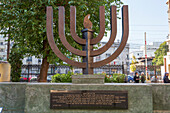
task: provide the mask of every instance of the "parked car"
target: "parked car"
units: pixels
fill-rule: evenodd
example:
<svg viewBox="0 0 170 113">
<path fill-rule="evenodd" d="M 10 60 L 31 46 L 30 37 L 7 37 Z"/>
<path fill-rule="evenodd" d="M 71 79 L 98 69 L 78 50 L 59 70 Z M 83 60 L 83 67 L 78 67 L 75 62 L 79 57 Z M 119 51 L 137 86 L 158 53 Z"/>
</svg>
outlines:
<svg viewBox="0 0 170 113">
<path fill-rule="evenodd" d="M 135 82 L 134 81 L 133 77 L 134 79 L 134 77 L 130 75 L 129 75 L 125 77 L 125 81 L 129 83 Z"/>
<path fill-rule="evenodd" d="M 29 83 L 30 81 L 30 79 L 35 75 L 29 75 L 29 79 L 28 80 L 28 75 L 21 75 L 20 80 L 22 82 L 27 82 L 27 78 Z"/>
<path fill-rule="evenodd" d="M 32 77 L 30 80 L 30 82 L 37 82 L 37 77 Z"/>
<path fill-rule="evenodd" d="M 73 72 L 79 74 L 81 72 L 79 71 L 75 71 Z"/>
<path fill-rule="evenodd" d="M 51 82 L 52 78 L 53 75 L 49 75 L 48 77 L 47 75 L 47 82 Z"/>
</svg>

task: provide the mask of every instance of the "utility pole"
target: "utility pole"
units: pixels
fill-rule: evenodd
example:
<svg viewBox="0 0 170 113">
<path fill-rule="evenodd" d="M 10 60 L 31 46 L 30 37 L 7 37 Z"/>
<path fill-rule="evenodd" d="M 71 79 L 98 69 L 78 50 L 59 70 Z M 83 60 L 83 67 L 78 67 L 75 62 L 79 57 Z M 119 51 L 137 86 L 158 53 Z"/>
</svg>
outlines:
<svg viewBox="0 0 170 113">
<path fill-rule="evenodd" d="M 146 31 L 145 34 L 145 65 L 146 77 L 146 83 L 147 81 L 147 76 L 148 78 L 147 69 L 147 53 L 146 49 L 147 51 L 146 44 L 147 44 L 146 41 Z"/>
</svg>

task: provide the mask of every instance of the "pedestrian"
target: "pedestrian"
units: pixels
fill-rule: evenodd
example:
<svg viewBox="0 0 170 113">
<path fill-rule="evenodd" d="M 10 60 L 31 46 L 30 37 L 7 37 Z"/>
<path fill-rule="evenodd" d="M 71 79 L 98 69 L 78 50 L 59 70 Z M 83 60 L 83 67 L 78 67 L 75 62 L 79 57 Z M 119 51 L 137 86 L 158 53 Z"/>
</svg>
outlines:
<svg viewBox="0 0 170 113">
<path fill-rule="evenodd" d="M 134 79 L 135 83 L 139 83 L 139 76 L 137 72 L 135 72 L 135 74 Z"/>
<path fill-rule="evenodd" d="M 168 77 L 169 75 L 169 73 L 165 72 L 163 80 L 164 80 L 164 83 L 170 83 L 170 81 Z"/>
<path fill-rule="evenodd" d="M 141 82 L 144 83 L 145 81 L 145 76 L 143 71 L 141 74 Z"/>
</svg>

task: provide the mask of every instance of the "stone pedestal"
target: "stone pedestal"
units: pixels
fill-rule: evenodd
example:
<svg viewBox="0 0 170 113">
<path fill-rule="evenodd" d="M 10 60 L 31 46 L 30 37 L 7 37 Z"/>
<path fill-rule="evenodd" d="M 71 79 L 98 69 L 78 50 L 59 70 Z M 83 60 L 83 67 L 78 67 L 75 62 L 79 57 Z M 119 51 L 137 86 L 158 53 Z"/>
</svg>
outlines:
<svg viewBox="0 0 170 113">
<path fill-rule="evenodd" d="M 0 107 L 3 107 L 3 113 L 165 113 L 163 112 L 168 113 L 170 112 L 170 100 L 169 102 L 170 94 L 170 84 L 158 84 L 154 83 L 148 84 L 142 83 L 144 84 L 130 83 L 116 83 L 94 84 L 83 84 L 61 83 L 24 83 L 4 82 L 0 82 Z M 61 91 L 66 90 L 70 91 L 73 90 L 106 90 L 111 91 L 109 90 L 118 91 L 128 91 L 128 109 L 124 110 L 119 109 L 115 110 L 103 109 L 50 109 L 50 90 L 57 90 Z"/>
<path fill-rule="evenodd" d="M 104 81 L 105 75 L 72 75 L 72 83 L 75 84 L 104 84 Z"/>
</svg>

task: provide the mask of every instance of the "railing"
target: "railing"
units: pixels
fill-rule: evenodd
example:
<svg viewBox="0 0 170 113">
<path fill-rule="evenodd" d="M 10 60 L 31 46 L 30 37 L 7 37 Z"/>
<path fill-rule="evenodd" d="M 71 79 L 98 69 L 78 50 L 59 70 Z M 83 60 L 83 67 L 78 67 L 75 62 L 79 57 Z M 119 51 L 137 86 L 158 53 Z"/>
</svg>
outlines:
<svg viewBox="0 0 170 113">
<path fill-rule="evenodd" d="M 149 65 L 147 67 L 148 72 L 150 76 L 161 76 L 161 66 Z M 136 71 L 140 72 L 144 72 L 145 74 L 145 66 L 143 65 L 137 65 L 136 67 Z"/>
<path fill-rule="evenodd" d="M 46 74 L 51 75 L 53 75 L 57 73 L 64 74 L 64 73 L 68 73 L 68 71 L 70 71 L 76 73 L 82 73 L 82 69 L 74 67 L 72 67 L 64 65 L 57 66 L 55 65 L 49 65 L 48 73 Z M 103 73 L 109 74 L 118 73 L 124 73 L 124 66 L 122 65 L 106 65 L 98 68 L 94 68 L 94 70 L 93 68 L 94 74 Z M 22 65 L 22 71 L 21 75 L 36 75 L 36 76 L 40 74 L 41 65 L 34 65 L 28 64 L 30 65 Z"/>
</svg>

